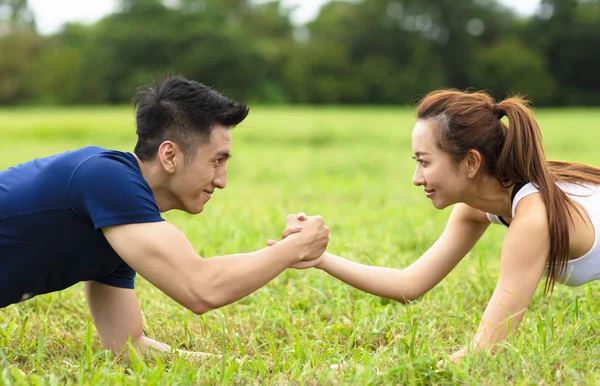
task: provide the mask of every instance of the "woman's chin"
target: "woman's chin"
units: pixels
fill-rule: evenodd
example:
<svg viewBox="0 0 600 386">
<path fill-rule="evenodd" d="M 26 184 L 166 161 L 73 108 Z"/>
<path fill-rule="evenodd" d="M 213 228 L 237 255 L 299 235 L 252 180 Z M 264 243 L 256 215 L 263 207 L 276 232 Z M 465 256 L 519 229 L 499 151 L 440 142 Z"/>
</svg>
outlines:
<svg viewBox="0 0 600 386">
<path fill-rule="evenodd" d="M 433 207 L 439 210 L 442 210 L 448 207 L 449 205 L 450 204 L 441 201 L 433 200 L 432 199 L 432 203 Z"/>
</svg>

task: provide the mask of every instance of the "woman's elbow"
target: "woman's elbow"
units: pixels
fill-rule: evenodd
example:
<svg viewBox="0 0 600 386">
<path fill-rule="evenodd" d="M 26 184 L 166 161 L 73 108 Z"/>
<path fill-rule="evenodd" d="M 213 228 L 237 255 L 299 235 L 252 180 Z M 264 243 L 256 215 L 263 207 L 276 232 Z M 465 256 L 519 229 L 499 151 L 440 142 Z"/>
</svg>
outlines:
<svg viewBox="0 0 600 386">
<path fill-rule="evenodd" d="M 392 297 L 392 299 L 402 304 L 408 304 L 412 302 L 418 298 L 420 296 L 413 294 L 409 294 L 401 293 L 403 294 L 396 295 Z"/>
</svg>

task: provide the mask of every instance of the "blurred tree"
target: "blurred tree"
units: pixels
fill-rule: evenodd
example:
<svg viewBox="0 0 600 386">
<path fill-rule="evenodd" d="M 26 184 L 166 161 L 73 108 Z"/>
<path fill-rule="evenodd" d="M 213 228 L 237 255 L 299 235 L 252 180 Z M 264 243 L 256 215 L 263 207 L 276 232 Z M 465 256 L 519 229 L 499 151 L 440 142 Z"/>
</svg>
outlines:
<svg viewBox="0 0 600 386">
<path fill-rule="evenodd" d="M 26 101 L 32 97 L 30 85 L 32 80 L 28 77 L 32 74 L 30 69 L 32 65 L 36 60 L 43 48 L 43 39 L 32 32 L 23 32 L 19 33 L 11 33 L 0 37 L 0 104 L 16 104 Z"/>
<path fill-rule="evenodd" d="M 543 0 L 539 11 L 532 21 L 528 32 L 523 37 L 529 44 L 540 49 L 543 55 L 548 59 L 551 72 L 558 82 L 560 91 L 552 102 L 562 104 L 600 104 L 600 56 L 593 54 L 600 43 L 600 0 Z"/>
<path fill-rule="evenodd" d="M 43 45 L 40 38 L 36 35 L 33 14 L 29 8 L 27 0 L 0 0 L 0 104 L 15 104 L 27 99 L 30 93 L 27 87 L 27 79 L 24 75 L 37 54 L 41 49 Z"/>
<path fill-rule="evenodd" d="M 417 95 L 438 87 L 449 86 L 464 88 L 469 86 L 469 72 L 477 51 L 510 31 L 513 16 L 492 1 L 410 0 L 367 0 L 360 2 L 331 2 L 324 7 L 316 20 L 308 25 L 309 41 L 298 56 L 312 56 L 317 47 L 325 45 L 336 47 L 337 57 L 317 56 L 303 60 L 317 85 L 304 84 L 300 87 L 321 89 L 314 91 L 295 91 L 303 95 L 317 95 L 316 102 L 358 103 L 405 103 Z M 327 101 L 322 100 L 326 87 L 329 94 Z M 328 63 L 318 63 L 319 57 Z M 300 75 L 296 69 L 295 76 Z"/>
<path fill-rule="evenodd" d="M 472 67 L 469 77 L 469 84 L 475 89 L 486 89 L 498 98 L 503 98 L 510 95 L 519 94 L 527 96 L 536 104 L 546 104 L 552 101 L 556 94 L 556 83 L 548 70 L 547 64 L 543 55 L 514 38 L 506 38 L 495 43 L 485 50 L 478 51 L 475 58 L 476 63 Z"/>
<path fill-rule="evenodd" d="M 88 65 L 105 89 L 102 99 L 112 102 L 119 102 L 129 99 L 134 88 L 166 73 L 179 73 L 215 87 L 227 94 L 239 98 L 266 98 L 265 79 L 271 77 L 270 84 L 277 84 L 277 72 L 283 60 L 282 40 L 286 33 L 291 37 L 291 27 L 287 18 L 279 14 L 273 5 L 251 6 L 248 1 L 232 0 L 181 1 L 168 7 L 158 0 L 122 0 L 120 12 L 104 18 L 94 28 Z"/>
<path fill-rule="evenodd" d="M 0 0 L 0 35 L 4 35 L 9 33 L 32 32 L 36 30 L 36 26 L 34 16 L 28 5 L 28 0 Z"/>
<path fill-rule="evenodd" d="M 536 104 L 600 104 L 600 56 L 591 54 L 600 41 L 600 0 L 543 0 L 535 17 L 523 18 L 500 6 L 497 0 L 394 0 L 332 1 L 326 4 L 314 21 L 304 26 L 293 26 L 289 10 L 280 1 L 226 0 L 119 0 L 119 11 L 90 26 L 70 23 L 53 36 L 39 36 L 35 30 L 35 22 L 26 0 L 0 0 L 0 103 L 122 103 L 129 100 L 137 86 L 149 83 L 167 73 L 178 73 L 216 87 L 224 93 L 249 102 L 335 104 L 339 103 L 404 104 L 431 90 L 443 87 L 488 89 L 498 96 L 514 93 L 528 94 Z"/>
<path fill-rule="evenodd" d="M 30 100 L 38 103 L 53 104 L 99 103 L 99 99 L 94 99 L 95 93 L 89 93 L 91 80 L 94 79 L 94 74 L 85 71 L 85 56 L 89 34 L 89 28 L 79 24 L 68 24 L 63 27 L 62 33 L 44 38 L 43 46 L 36 59 L 31 63 L 25 76 L 28 83 L 28 88 L 31 92 Z"/>
</svg>

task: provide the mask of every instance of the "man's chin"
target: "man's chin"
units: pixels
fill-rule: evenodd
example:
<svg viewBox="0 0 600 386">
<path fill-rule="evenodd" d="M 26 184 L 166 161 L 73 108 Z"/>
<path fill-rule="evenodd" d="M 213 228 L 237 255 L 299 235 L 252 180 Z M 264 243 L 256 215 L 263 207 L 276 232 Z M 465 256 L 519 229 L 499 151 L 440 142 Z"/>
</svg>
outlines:
<svg viewBox="0 0 600 386">
<path fill-rule="evenodd" d="M 186 208 L 185 212 L 186 212 L 193 215 L 200 214 L 204 209 L 204 205 L 201 205 L 201 206 L 193 208 Z"/>
</svg>

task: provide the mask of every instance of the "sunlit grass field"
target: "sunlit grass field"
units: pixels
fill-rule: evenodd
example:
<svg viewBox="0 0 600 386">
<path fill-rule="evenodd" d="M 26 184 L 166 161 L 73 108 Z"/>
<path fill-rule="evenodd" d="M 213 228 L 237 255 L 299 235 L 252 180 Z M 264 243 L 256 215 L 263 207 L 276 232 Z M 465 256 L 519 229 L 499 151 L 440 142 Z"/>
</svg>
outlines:
<svg viewBox="0 0 600 386">
<path fill-rule="evenodd" d="M 100 349 L 99 340 L 88 313 L 82 284 L 0 310 L 0 385 L 123 384 L 150 385 L 181 384 L 276 384 L 281 385 L 364 384 L 596 384 L 600 382 L 600 281 L 576 288 L 558 286 L 550 299 L 542 298 L 541 284 L 521 328 L 500 355 L 481 354 L 465 358 L 459 365 L 435 365 L 470 340 L 495 286 L 504 227 L 492 226 L 478 245 L 446 279 L 422 298 L 407 306 L 360 292 L 318 270 L 288 270 L 259 291 L 236 303 L 196 317 L 138 276 L 136 285 L 144 316 L 145 334 L 179 348 L 224 354 L 223 358 L 200 363 L 173 356 L 121 359 Z M 411 180 L 414 167 L 409 139 L 414 122 L 413 109 L 388 107 L 294 108 L 254 107 L 246 121 L 233 131 L 233 153 L 226 190 L 218 191 L 200 216 L 169 212 L 164 216 L 186 234 L 199 254 L 206 257 L 262 249 L 267 239 L 279 237 L 287 214 L 300 211 L 323 215 L 331 229 L 330 252 L 359 262 L 401 268 L 415 260 L 440 236 L 451 209 L 437 212 Z M 131 151 L 135 142 L 133 111 L 130 107 L 102 108 L 0 109 L 0 170 L 23 161 L 87 145 Z M 548 158 L 570 160 L 600 165 L 600 109 L 541 110 L 535 111 L 543 132 Z M 343 364 L 342 368 L 332 369 L 332 364 Z"/>
</svg>

